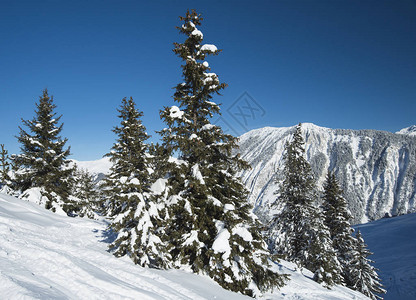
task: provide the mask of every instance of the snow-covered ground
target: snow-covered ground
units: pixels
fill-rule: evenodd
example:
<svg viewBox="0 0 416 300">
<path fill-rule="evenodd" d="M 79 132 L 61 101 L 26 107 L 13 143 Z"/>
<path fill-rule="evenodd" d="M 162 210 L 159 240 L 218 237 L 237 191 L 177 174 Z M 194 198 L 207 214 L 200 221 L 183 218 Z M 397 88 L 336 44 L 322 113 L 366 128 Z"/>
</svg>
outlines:
<svg viewBox="0 0 416 300">
<path fill-rule="evenodd" d="M 374 266 L 378 267 L 382 283 L 387 290 L 387 294 L 384 297 L 385 300 L 407 300 L 416 299 L 416 213 L 385 219 L 369 223 L 355 226 L 355 228 L 359 228 L 370 251 L 375 252 L 370 258 L 375 261 Z"/>
<path fill-rule="evenodd" d="M 194 299 L 251 299 L 248 297 L 226 291 L 209 278 L 177 270 L 163 271 L 138 267 L 127 258 L 118 259 L 106 251 L 109 237 L 105 236 L 105 222 L 76 218 L 71 218 L 50 212 L 33 203 L 21 200 L 0 193 L 0 299 Z M 300 273 L 292 270 L 292 264 L 285 263 L 281 267 L 281 271 L 291 275 L 291 280 L 283 289 L 261 297 L 266 299 L 368 299 L 361 294 L 342 287 L 336 287 L 332 290 L 326 289 Z"/>
</svg>

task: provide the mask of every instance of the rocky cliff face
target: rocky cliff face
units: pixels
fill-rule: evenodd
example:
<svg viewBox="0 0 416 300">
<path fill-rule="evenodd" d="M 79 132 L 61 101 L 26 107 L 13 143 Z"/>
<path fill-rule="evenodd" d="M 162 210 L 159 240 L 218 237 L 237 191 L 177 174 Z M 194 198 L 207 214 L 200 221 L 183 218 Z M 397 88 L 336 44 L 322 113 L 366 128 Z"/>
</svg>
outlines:
<svg viewBox="0 0 416 300">
<path fill-rule="evenodd" d="M 416 136 L 412 134 L 413 130 L 401 131 L 400 134 L 373 130 L 346 130 L 325 128 L 306 123 L 301 126 L 305 140 L 306 156 L 311 165 L 318 182 L 318 186 L 321 188 L 328 170 L 334 170 L 349 204 L 349 208 L 354 218 L 354 223 L 362 223 L 372 220 L 381 218 L 387 213 L 392 215 L 403 214 L 416 211 Z M 285 142 L 291 139 L 294 127 L 282 128 L 275 128 L 267 127 L 248 132 L 240 137 L 240 152 L 243 158 L 251 164 L 252 169 L 240 174 L 250 192 L 249 201 L 254 205 L 256 214 L 267 219 L 274 213 L 270 206 L 277 197 L 276 192 L 282 179 L 283 161 L 282 156 L 284 149 Z"/>
</svg>

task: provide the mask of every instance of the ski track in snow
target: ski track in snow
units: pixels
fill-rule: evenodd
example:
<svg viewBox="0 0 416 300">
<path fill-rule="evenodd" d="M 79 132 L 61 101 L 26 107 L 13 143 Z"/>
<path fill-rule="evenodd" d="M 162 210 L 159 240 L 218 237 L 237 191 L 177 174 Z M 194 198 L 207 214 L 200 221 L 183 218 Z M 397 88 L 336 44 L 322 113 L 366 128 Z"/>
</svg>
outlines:
<svg viewBox="0 0 416 300">
<path fill-rule="evenodd" d="M 144 268 L 137 266 L 128 258 L 116 258 L 106 251 L 107 247 L 104 222 L 63 216 L 51 212 L 33 203 L 0 194 L 0 299 L 187 299 L 191 300 L 208 299 L 252 299 L 243 295 L 226 291 L 208 277 L 196 275 L 179 270 L 164 271 Z M 339 286 L 329 291 L 298 272 L 291 271 L 292 265 L 286 262 L 280 267 L 283 272 L 292 274 L 292 280 L 284 288 L 271 294 L 264 295 L 261 299 L 367 299 L 363 295 Z"/>
</svg>

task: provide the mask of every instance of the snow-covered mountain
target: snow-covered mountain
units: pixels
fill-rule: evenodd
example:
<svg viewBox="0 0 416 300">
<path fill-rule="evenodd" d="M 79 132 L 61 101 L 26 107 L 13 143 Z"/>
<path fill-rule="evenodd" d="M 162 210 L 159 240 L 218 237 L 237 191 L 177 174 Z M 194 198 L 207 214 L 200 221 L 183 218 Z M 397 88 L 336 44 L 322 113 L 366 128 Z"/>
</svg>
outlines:
<svg viewBox="0 0 416 300">
<path fill-rule="evenodd" d="M 77 165 L 78 168 L 86 170 L 91 173 L 94 174 L 108 174 L 110 168 L 112 164 L 109 159 L 108 157 L 105 157 L 100 159 L 92 161 L 82 161 L 72 160 L 73 163 Z"/>
<path fill-rule="evenodd" d="M 394 215 L 416 211 L 416 137 L 408 132 L 412 130 L 406 130 L 406 134 L 396 134 L 388 132 L 372 130 L 355 130 L 333 129 L 321 127 L 308 123 L 303 123 L 302 130 L 304 135 L 307 158 L 318 180 L 318 185 L 322 186 L 328 169 L 334 170 L 344 191 L 345 197 L 349 203 L 349 207 L 354 217 L 354 223 L 364 223 L 370 220 L 382 218 L 386 213 Z M 283 161 L 282 156 L 285 144 L 292 136 L 295 127 L 279 128 L 266 127 L 248 132 L 240 137 L 239 150 L 243 158 L 251 164 L 252 169 L 241 173 L 242 178 L 250 192 L 249 201 L 254 205 L 256 212 L 266 218 L 273 213 L 269 206 L 276 197 L 275 192 L 278 188 L 278 181 L 282 180 Z"/>
<path fill-rule="evenodd" d="M 102 158 L 97 160 L 91 161 L 80 161 L 72 159 L 71 162 L 72 162 L 72 166 L 76 164 L 77 168 L 88 172 L 92 175 L 93 179 L 96 183 L 105 178 L 106 175 L 109 174 L 112 163 L 111 163 L 109 158 L 108 157 L 104 157 Z"/>
<path fill-rule="evenodd" d="M 143 268 L 136 265 L 128 258 L 117 258 L 107 252 L 108 241 L 112 238 L 105 233 L 106 224 L 102 221 L 93 221 L 88 219 L 72 218 L 49 211 L 38 205 L 0 193 L 0 299 L 180 299 L 198 300 L 205 299 L 252 299 L 252 298 L 224 290 L 207 276 L 201 276 L 179 270 L 171 270 L 167 271 Z M 311 280 L 312 274 L 304 270 L 305 275 L 293 270 L 293 264 L 281 261 L 280 271 L 291 275 L 291 279 L 285 287 L 278 291 L 264 295 L 261 299 L 316 300 L 343 299 L 369 299 L 363 295 L 343 287 L 334 287 L 331 291 Z"/>
<path fill-rule="evenodd" d="M 404 128 L 399 131 L 395 133 L 399 134 L 403 134 L 407 135 L 416 136 L 416 125 L 412 125 L 412 126 L 405 128 Z"/>
</svg>

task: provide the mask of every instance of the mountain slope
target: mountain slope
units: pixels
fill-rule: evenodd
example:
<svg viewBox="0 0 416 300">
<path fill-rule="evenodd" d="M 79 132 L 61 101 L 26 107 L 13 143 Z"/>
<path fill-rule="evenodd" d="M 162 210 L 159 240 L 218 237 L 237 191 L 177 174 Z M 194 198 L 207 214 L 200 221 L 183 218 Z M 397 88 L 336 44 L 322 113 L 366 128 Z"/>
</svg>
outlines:
<svg viewBox="0 0 416 300">
<path fill-rule="evenodd" d="M 227 291 L 207 277 L 197 275 L 178 270 L 165 271 L 142 268 L 133 264 L 129 258 L 118 259 L 106 251 L 108 236 L 103 235 L 105 227 L 104 222 L 68 217 L 55 214 L 35 204 L 2 194 L 0 194 L 0 299 L 230 299 L 252 299 L 245 296 Z M 265 299 L 368 299 L 361 294 L 342 287 L 336 287 L 332 290 L 328 290 L 293 269 L 292 264 L 285 263 L 279 267 L 282 272 L 289 273 L 292 279 L 282 290 L 264 296 Z M 313 274 L 307 273 L 309 277 Z"/>
<path fill-rule="evenodd" d="M 306 122 L 302 127 L 305 140 L 306 155 L 318 180 L 318 185 L 322 185 L 328 169 L 334 170 L 337 177 L 343 189 L 351 211 L 354 217 L 354 223 L 364 223 L 369 220 L 378 219 L 389 213 L 393 215 L 416 211 L 416 137 L 412 136 L 372 130 L 354 130 L 332 129 L 317 126 Z M 248 132 L 240 137 L 240 147 L 239 151 L 244 159 L 250 163 L 252 169 L 241 173 L 242 178 L 250 192 L 249 200 L 255 207 L 256 212 L 267 219 L 272 212 L 269 206 L 276 198 L 275 192 L 282 178 L 284 145 L 291 137 L 294 127 L 280 128 L 267 127 Z"/>
<path fill-rule="evenodd" d="M 412 125 L 412 126 L 405 128 L 404 128 L 399 131 L 395 133 L 399 134 L 402 134 L 407 135 L 416 136 L 416 125 Z"/>
<path fill-rule="evenodd" d="M 370 258 L 375 261 L 374 265 L 379 269 L 379 273 L 382 283 L 388 291 L 384 298 L 385 300 L 408 299 L 416 299 L 416 214 L 410 214 L 392 218 L 383 219 L 357 226 L 360 230 L 369 248 L 374 254 Z"/>
</svg>

